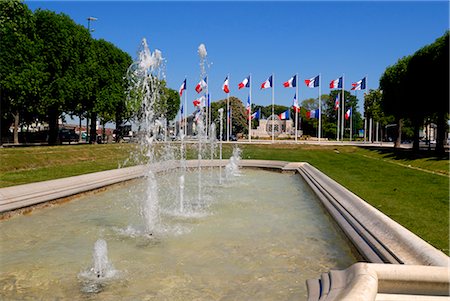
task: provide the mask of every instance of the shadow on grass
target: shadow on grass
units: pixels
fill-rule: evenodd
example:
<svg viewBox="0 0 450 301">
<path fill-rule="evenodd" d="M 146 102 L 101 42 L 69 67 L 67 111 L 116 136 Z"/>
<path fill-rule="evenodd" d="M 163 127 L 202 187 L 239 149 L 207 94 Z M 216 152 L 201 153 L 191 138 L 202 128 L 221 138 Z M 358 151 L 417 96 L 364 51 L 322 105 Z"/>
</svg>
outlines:
<svg viewBox="0 0 450 301">
<path fill-rule="evenodd" d="M 365 148 L 383 157 L 388 159 L 399 160 L 406 160 L 411 161 L 413 160 L 424 159 L 427 161 L 449 161 L 449 153 L 438 155 L 435 151 L 431 150 L 424 150 L 414 151 L 411 149 L 399 149 L 387 148 L 373 147 L 369 147 Z"/>
</svg>

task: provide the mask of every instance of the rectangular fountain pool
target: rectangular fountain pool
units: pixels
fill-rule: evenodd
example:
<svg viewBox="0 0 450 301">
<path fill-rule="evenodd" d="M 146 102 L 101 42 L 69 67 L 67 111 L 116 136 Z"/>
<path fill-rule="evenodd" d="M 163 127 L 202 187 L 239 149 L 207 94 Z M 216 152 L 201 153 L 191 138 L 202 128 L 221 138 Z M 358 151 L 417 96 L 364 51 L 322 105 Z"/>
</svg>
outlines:
<svg viewBox="0 0 450 301">
<path fill-rule="evenodd" d="M 146 232 L 143 201 L 147 194 L 147 181 L 142 179 L 95 194 L 78 198 L 70 202 L 34 211 L 31 215 L 19 216 L 0 222 L 1 236 L 0 300 L 29 299 L 122 300 L 304 300 L 307 295 L 305 281 L 331 269 L 343 269 L 357 261 L 346 241 L 323 210 L 315 196 L 300 176 L 257 170 L 242 170 L 240 176 L 224 179 L 220 186 L 216 170 L 203 169 L 200 194 L 197 171 L 185 174 L 184 196 L 180 204 L 179 174 L 157 175 L 158 218 L 156 230 L 151 233 Z M 97 278 L 92 275 L 94 245 L 100 238 L 107 243 L 108 276 Z"/>
</svg>

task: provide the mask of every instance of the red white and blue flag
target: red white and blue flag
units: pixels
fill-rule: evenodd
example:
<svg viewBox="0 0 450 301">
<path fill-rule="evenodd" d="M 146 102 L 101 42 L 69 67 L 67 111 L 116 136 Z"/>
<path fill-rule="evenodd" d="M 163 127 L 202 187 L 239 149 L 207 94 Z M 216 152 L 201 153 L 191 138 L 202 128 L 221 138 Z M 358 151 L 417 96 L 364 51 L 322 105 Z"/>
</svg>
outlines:
<svg viewBox="0 0 450 301">
<path fill-rule="evenodd" d="M 184 90 L 186 90 L 186 79 L 185 79 L 180 87 L 179 91 L 179 95 L 182 96 Z"/>
<path fill-rule="evenodd" d="M 203 110 L 199 109 L 195 112 L 195 116 L 194 118 L 195 122 L 198 122 L 199 119 L 202 114 Z"/>
<path fill-rule="evenodd" d="M 243 81 L 238 84 L 238 89 L 245 88 L 243 87 L 249 88 L 250 86 L 250 76 L 246 77 Z"/>
<path fill-rule="evenodd" d="M 199 98 L 193 101 L 193 105 L 197 107 L 204 107 L 205 105 L 206 97 L 204 95 Z"/>
<path fill-rule="evenodd" d="M 287 88 L 292 87 L 296 87 L 297 77 L 297 75 L 295 75 L 292 77 L 287 81 L 283 83 L 283 86 Z"/>
<path fill-rule="evenodd" d="M 307 112 L 306 113 L 306 117 L 309 118 L 314 119 L 318 119 L 319 117 L 319 109 L 315 109 L 317 110 L 311 110 Z"/>
<path fill-rule="evenodd" d="M 289 119 L 289 110 L 287 110 L 285 111 L 278 115 L 278 116 L 281 120 L 285 120 Z"/>
<path fill-rule="evenodd" d="M 319 74 L 318 76 L 308 79 L 305 80 L 305 84 L 310 88 L 314 88 L 319 86 L 319 79 L 320 81 Z"/>
<path fill-rule="evenodd" d="M 339 94 L 336 95 L 336 96 L 334 109 L 337 110 L 339 109 L 340 102 L 339 101 Z"/>
<path fill-rule="evenodd" d="M 222 90 L 226 93 L 230 93 L 229 86 L 229 81 L 228 76 L 227 76 L 224 81 L 222 88 Z"/>
<path fill-rule="evenodd" d="M 251 111 L 250 100 L 250 96 L 248 96 L 246 108 L 247 113 L 249 116 Z"/>
<path fill-rule="evenodd" d="M 365 77 L 359 81 L 355 83 L 352 83 L 352 87 L 351 90 L 365 90 L 366 88 L 366 77 Z"/>
<path fill-rule="evenodd" d="M 271 75 L 266 81 L 261 84 L 261 89 L 265 89 L 273 87 L 272 86 L 273 80 L 273 76 Z"/>
<path fill-rule="evenodd" d="M 297 113 L 300 112 L 300 107 L 298 103 L 298 101 L 296 95 L 295 93 L 293 101 L 293 106 L 292 104 L 294 111 L 295 112 Z"/>
<path fill-rule="evenodd" d="M 207 87 L 207 77 L 206 77 L 200 81 L 197 85 L 195 89 L 197 93 L 199 93 L 204 89 Z"/>
<path fill-rule="evenodd" d="M 352 108 L 349 108 L 345 114 L 345 120 L 348 120 L 352 115 Z"/>
<path fill-rule="evenodd" d="M 340 78 L 333 80 L 330 82 L 330 89 L 341 88 L 342 88 L 342 82 L 343 78 L 341 76 Z"/>
<path fill-rule="evenodd" d="M 252 121 L 254 119 L 259 119 L 260 118 L 259 115 L 259 111 L 254 112 L 251 116 Z"/>
</svg>

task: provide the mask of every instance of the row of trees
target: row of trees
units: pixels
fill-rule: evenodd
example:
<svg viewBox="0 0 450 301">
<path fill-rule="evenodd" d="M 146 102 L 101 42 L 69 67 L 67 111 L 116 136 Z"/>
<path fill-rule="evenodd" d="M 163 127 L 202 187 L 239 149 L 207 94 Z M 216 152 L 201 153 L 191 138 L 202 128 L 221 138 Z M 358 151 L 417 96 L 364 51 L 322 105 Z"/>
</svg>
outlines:
<svg viewBox="0 0 450 301">
<path fill-rule="evenodd" d="M 382 118 L 391 115 L 398 126 L 397 128 L 396 147 L 400 145 L 403 123 L 411 124 L 413 135 L 413 146 L 414 150 L 419 150 L 419 129 L 428 122 L 433 122 L 437 125 L 436 152 L 444 152 L 445 134 L 448 130 L 449 104 L 449 32 L 446 32 L 442 37 L 438 38 L 435 42 L 420 49 L 412 55 L 401 58 L 396 64 L 386 69 L 380 80 L 380 91 L 373 92 L 369 100 L 374 109 L 373 114 L 378 114 Z"/>
<path fill-rule="evenodd" d="M 49 144 L 58 143 L 58 121 L 64 113 L 91 119 L 91 140 L 96 138 L 96 122 L 99 118 L 103 124 L 113 120 L 119 126 L 134 114 L 126 105 L 125 100 L 127 85 L 126 72 L 132 61 L 131 57 L 108 41 L 93 39 L 86 28 L 77 24 L 66 15 L 44 10 L 37 10 L 33 13 L 25 4 L 18 0 L 0 1 L 0 29 L 1 41 L 0 45 L 1 125 L 1 133 L 3 137 L 7 135 L 10 125 L 14 123 L 14 142 L 18 143 L 17 130 L 20 124 L 31 124 L 37 120 L 47 122 L 49 126 Z"/>
</svg>

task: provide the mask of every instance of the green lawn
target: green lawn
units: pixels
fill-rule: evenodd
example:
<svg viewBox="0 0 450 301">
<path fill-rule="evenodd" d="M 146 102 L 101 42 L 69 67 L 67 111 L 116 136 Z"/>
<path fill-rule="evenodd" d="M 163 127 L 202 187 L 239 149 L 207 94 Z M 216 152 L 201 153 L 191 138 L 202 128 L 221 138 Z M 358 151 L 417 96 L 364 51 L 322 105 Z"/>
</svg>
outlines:
<svg viewBox="0 0 450 301">
<path fill-rule="evenodd" d="M 415 154 L 409 151 L 394 151 L 390 149 L 368 149 L 349 146 L 343 147 L 296 145 L 283 144 L 273 145 L 248 145 L 241 145 L 243 159 L 261 159 L 291 161 L 305 161 L 313 165 L 367 201 L 374 206 L 435 246 L 448 254 L 449 249 L 449 157 L 439 158 L 427 153 Z M 132 164 L 127 159 L 130 153 L 136 146 L 132 144 L 113 144 L 109 145 L 86 145 L 16 148 L 0 148 L 0 187 L 22 184 L 110 169 Z M 224 158 L 228 158 L 232 150 L 231 145 L 224 145 Z M 195 152 L 190 151 L 190 158 L 196 158 Z"/>
</svg>

